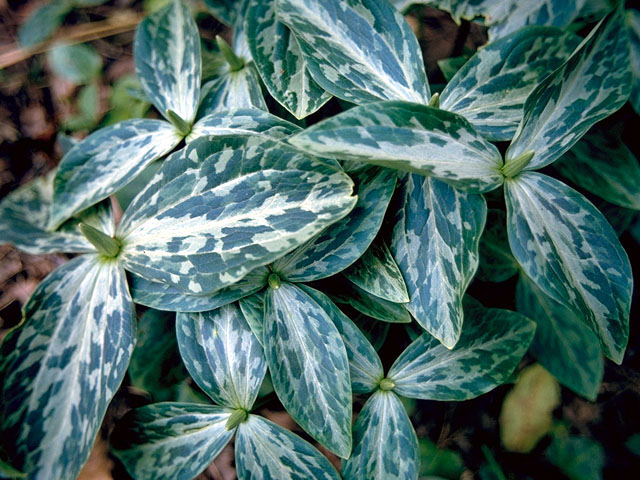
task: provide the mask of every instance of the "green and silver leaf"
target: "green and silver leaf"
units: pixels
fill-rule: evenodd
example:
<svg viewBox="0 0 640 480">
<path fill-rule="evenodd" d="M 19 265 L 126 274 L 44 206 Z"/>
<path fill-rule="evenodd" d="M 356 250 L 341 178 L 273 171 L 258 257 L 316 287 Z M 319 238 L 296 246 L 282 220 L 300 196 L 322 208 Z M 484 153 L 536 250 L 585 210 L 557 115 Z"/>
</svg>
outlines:
<svg viewBox="0 0 640 480">
<path fill-rule="evenodd" d="M 412 398 L 433 400 L 456 401 L 471 399 L 489 391 L 507 381 L 529 347 L 535 332 L 535 323 L 520 314 L 507 310 L 473 308 L 466 311 L 465 326 L 455 347 L 449 350 L 436 339 L 426 333 L 419 337 L 400 355 L 391 368 L 387 376 L 395 385 L 393 391 L 400 395 Z"/>
<path fill-rule="evenodd" d="M 264 299 L 265 295 L 264 292 L 258 292 L 240 299 L 238 303 L 244 317 L 257 340 L 264 346 Z"/>
<path fill-rule="evenodd" d="M 534 151 L 533 157 L 524 168 L 528 170 L 539 169 L 553 162 L 572 147 L 594 124 L 619 109 L 626 102 L 630 93 L 631 77 L 623 16 L 618 12 L 613 12 L 594 28 L 566 62 L 539 84 L 527 98 L 524 108 L 524 117 L 505 156 L 506 165 L 528 152 Z"/>
<path fill-rule="evenodd" d="M 401 206 L 396 213 L 391 245 L 391 250 L 403 276 L 410 298 L 406 308 L 423 328 L 450 349 L 455 345 L 462 329 L 464 316 L 462 302 L 463 296 L 475 273 L 479 262 L 478 247 L 485 223 L 487 209 L 484 197 L 463 192 L 435 179 L 412 174 L 406 176 L 400 191 Z"/>
<path fill-rule="evenodd" d="M 125 467 L 131 476 L 137 480 L 192 480 L 207 467 L 229 442 L 236 430 L 227 430 L 226 425 L 232 411 L 219 406 L 182 403 L 159 403 L 136 409 L 128 413 L 117 425 L 111 437 L 112 450 Z"/>
<path fill-rule="evenodd" d="M 462 115 L 486 138 L 493 141 L 510 141 L 523 117 L 523 106 L 527 97 L 539 82 L 561 65 L 571 55 L 582 39 L 573 33 L 550 27 L 531 26 L 512 33 L 486 46 L 469 59 L 448 83 L 441 95 L 440 108 Z"/>
<path fill-rule="evenodd" d="M 248 419 L 239 425 L 235 441 L 235 461 L 238 477 L 245 479 L 264 479 L 293 480 L 311 479 L 316 480 L 339 480 L 339 476 L 326 457 L 308 443 L 289 431 L 259 416 L 249 415 Z"/>
<path fill-rule="evenodd" d="M 200 313 L 178 313 L 176 319 L 176 333 L 181 356 L 189 372 L 198 385 L 218 404 L 234 409 L 250 410 L 255 400 L 266 372 L 267 366 L 262 347 L 250 329 L 240 309 L 237 304 L 230 304 L 212 311 Z"/>
<path fill-rule="evenodd" d="M 161 114 L 171 122 L 169 110 L 180 117 L 187 125 L 191 125 L 195 117 L 200 96 L 201 68 L 201 60 L 200 39 L 197 26 L 187 6 L 182 0 L 170 0 L 166 7 L 146 17 L 137 28 L 134 44 L 134 53 L 137 75 L 146 94 Z"/>
<path fill-rule="evenodd" d="M 436 108 L 405 102 L 389 101 L 370 104 L 354 108 L 319 123 L 290 138 L 289 142 L 299 148 L 323 156 L 333 157 L 343 160 L 354 160 L 435 177 L 448 182 L 454 186 L 475 192 L 486 192 L 499 187 L 504 179 L 500 171 L 502 159 L 496 147 L 485 140 L 464 117 Z"/>
<path fill-rule="evenodd" d="M 42 281 L 24 307 L 25 322 L 6 337 L 0 349 L 0 383 L 3 387 L 0 396 L 0 449 L 7 453 L 16 467 L 33 479 L 75 479 L 90 453 L 107 407 L 125 375 L 135 340 L 135 320 L 133 303 L 129 294 L 124 271 L 116 262 L 102 260 L 98 255 L 86 255 L 75 258 L 57 269 Z"/>
<path fill-rule="evenodd" d="M 536 172 L 527 172 L 505 183 L 505 198 L 507 207 L 509 244 L 513 253 L 525 272 L 542 291 L 554 300 L 571 309 L 598 335 L 605 355 L 617 363 L 621 362 L 628 339 L 630 306 L 633 280 L 628 257 L 619 242 L 616 234 L 598 210 L 583 196 L 559 181 Z"/>
<path fill-rule="evenodd" d="M 636 113 L 640 114 L 640 12 L 635 9 L 631 8 L 626 11 L 625 19 L 628 33 L 630 53 L 630 63 L 632 74 L 632 88 L 629 100 Z"/>
<path fill-rule="evenodd" d="M 351 457 L 342 464 L 342 475 L 345 480 L 386 480 L 390 479 L 407 480 L 417 480 L 420 462 L 418 440 L 414 429 L 402 403 L 395 393 L 388 391 L 377 391 L 367 401 L 360 412 L 353 427 L 354 445 Z"/>
<path fill-rule="evenodd" d="M 367 103 L 383 100 L 402 100 L 426 104 L 431 99 L 420 47 L 414 33 L 402 15 L 385 1 L 369 0 L 277 0 L 277 19 L 286 25 L 295 36 L 313 79 L 326 91 L 340 98 L 356 104 Z"/>
<path fill-rule="evenodd" d="M 511 253 L 506 228 L 506 212 L 501 209 L 489 209 L 487 213 L 487 218 L 486 225 L 481 237 L 478 251 L 480 259 L 477 272 L 477 278 L 483 281 L 500 283 L 507 280 L 517 274 L 520 268 L 518 263 Z"/>
<path fill-rule="evenodd" d="M 229 27 L 233 27 L 242 21 L 242 13 L 245 2 L 245 0 L 203 0 L 204 5 L 211 13 L 217 19 Z"/>
<path fill-rule="evenodd" d="M 268 288 L 265 299 L 264 340 L 265 352 L 274 388 L 281 402 L 295 421 L 312 437 L 338 456 L 348 458 L 351 451 L 351 393 L 348 356 L 341 335 L 331 318 L 315 300 L 298 287 L 283 281 L 278 288 Z"/>
<path fill-rule="evenodd" d="M 356 198 L 352 196 L 353 182 L 346 174 L 280 143 L 257 136 L 222 136 L 197 139 L 168 158 L 150 184 L 137 196 L 124 214 L 117 234 L 124 244 L 119 258 L 126 269 L 147 279 L 170 284 L 192 294 L 209 294 L 235 283 L 257 267 L 268 264 L 302 244 L 328 226 L 344 217 L 354 206 Z"/>
<path fill-rule="evenodd" d="M 299 120 L 319 110 L 332 96 L 323 90 L 313 79 L 307 68 L 307 63 L 295 38 L 284 24 L 276 19 L 276 0 L 251 0 L 248 6 L 245 29 L 252 57 L 263 80 L 271 96 Z"/>
<path fill-rule="evenodd" d="M 171 151 L 180 142 L 181 137 L 169 123 L 160 120 L 142 119 L 131 119 L 96 131 L 70 150 L 63 158 L 58 167 L 54 182 L 54 192 L 48 228 L 55 229 L 70 217 L 106 198 L 128 184 L 150 164 L 155 160 Z"/>
<path fill-rule="evenodd" d="M 266 111 L 268 110 L 260 85 L 260 79 L 253 65 L 249 64 L 237 71 L 230 71 L 213 80 L 203 87 L 207 93 L 203 97 L 198 112 L 198 123 L 210 115 L 241 109 L 256 109 Z"/>
</svg>

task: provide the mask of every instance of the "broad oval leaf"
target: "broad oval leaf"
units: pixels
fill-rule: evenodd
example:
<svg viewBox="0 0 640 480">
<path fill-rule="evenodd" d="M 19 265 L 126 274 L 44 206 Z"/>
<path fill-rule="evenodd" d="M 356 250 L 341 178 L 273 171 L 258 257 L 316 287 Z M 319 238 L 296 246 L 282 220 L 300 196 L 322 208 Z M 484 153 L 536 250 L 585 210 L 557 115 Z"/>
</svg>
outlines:
<svg viewBox="0 0 640 480">
<path fill-rule="evenodd" d="M 297 286 L 283 281 L 278 289 L 271 288 L 267 290 L 265 301 L 264 340 L 265 352 L 274 388 L 280 400 L 294 420 L 312 437 L 340 457 L 347 458 L 351 451 L 351 392 L 348 357 L 341 335 L 330 317 L 315 300 Z"/>
<path fill-rule="evenodd" d="M 448 83 L 441 95 L 440 108 L 462 115 L 486 138 L 495 141 L 506 141 L 511 140 L 523 116 L 523 106 L 527 97 L 539 82 L 561 65 L 571 54 L 582 40 L 576 34 L 551 27 L 531 26 L 514 32 L 486 46 L 469 59 Z"/>
<path fill-rule="evenodd" d="M 277 19 L 284 23 L 295 35 L 310 72 L 316 82 L 325 90 L 340 98 L 357 104 L 386 100 L 404 100 L 419 103 L 428 103 L 430 95 L 420 47 L 414 34 L 404 17 L 385 1 L 371 0 L 277 0 Z"/>
<path fill-rule="evenodd" d="M 308 443 L 289 431 L 259 416 L 249 415 L 248 420 L 238 426 L 235 444 L 235 463 L 239 478 L 291 480 L 311 479 L 318 480 L 338 480 L 340 477 L 325 456 Z"/>
<path fill-rule="evenodd" d="M 114 453 L 123 464 L 131 476 L 138 480 L 191 480 L 206 468 L 230 441 L 236 430 L 226 430 L 226 423 L 232 413 L 229 409 L 217 406 L 182 403 L 159 403 L 132 410 L 117 424 L 111 440 Z"/>
<path fill-rule="evenodd" d="M 380 229 L 388 205 L 394 192 L 396 181 L 396 171 L 372 166 L 366 166 L 350 173 L 355 185 L 354 193 L 358 196 L 357 202 L 349 215 L 335 223 L 305 244 L 275 262 L 271 268 L 288 280 L 295 282 L 307 282 L 329 277 L 345 269 L 359 258 L 367 249 Z"/>
<path fill-rule="evenodd" d="M 70 217 L 114 193 L 126 185 L 156 159 L 171 151 L 180 142 L 181 138 L 172 125 L 161 120 L 139 119 L 131 119 L 96 131 L 74 147 L 64 156 L 58 167 L 54 183 L 54 194 L 48 228 L 54 229 Z"/>
<path fill-rule="evenodd" d="M 342 475 L 345 480 L 383 480 L 392 479 L 414 480 L 418 478 L 420 462 L 418 440 L 414 429 L 401 401 L 392 391 L 377 391 L 367 401 L 360 412 L 353 427 L 354 447 L 351 457 L 342 464 Z"/>
<path fill-rule="evenodd" d="M 630 305 L 632 289 L 632 275 L 628 257 L 619 242 L 616 234 L 598 210 L 583 196 L 559 181 L 535 172 L 527 172 L 505 183 L 505 198 L 507 206 L 509 242 L 513 253 L 525 272 L 542 291 L 556 301 L 573 310 L 598 335 L 605 354 L 617 363 L 621 362 L 628 338 Z"/>
<path fill-rule="evenodd" d="M 181 356 L 189 372 L 198 385 L 218 404 L 234 409 L 250 410 L 254 402 L 267 369 L 262 347 L 253 334 L 237 304 L 230 304 L 213 311 L 201 313 L 178 313 L 176 319 L 176 333 Z"/>
<path fill-rule="evenodd" d="M 534 156 L 524 169 L 533 170 L 541 168 L 553 162 L 572 147 L 594 124 L 619 109 L 629 97 L 631 80 L 623 17 L 619 12 L 613 12 L 596 27 L 580 45 L 566 62 L 537 86 L 525 101 L 524 116 L 513 141 L 506 152 L 505 161 L 507 165 L 522 154 L 533 150 Z"/>
<path fill-rule="evenodd" d="M 268 110 L 260 85 L 259 77 L 253 64 L 249 64 L 237 71 L 230 71 L 213 80 L 203 87 L 207 91 L 201 101 L 198 112 L 199 122 L 209 115 L 240 109 L 254 109 L 266 111 Z"/>
<path fill-rule="evenodd" d="M 518 311 L 535 320 L 537 328 L 530 350 L 540 364 L 552 374 L 561 383 L 580 395 L 584 396 L 592 401 L 596 399 L 604 371 L 604 364 L 597 336 L 593 333 L 575 313 L 550 298 L 537 288 L 526 276 L 522 275 L 519 280 L 516 291 L 516 302 Z"/>
<path fill-rule="evenodd" d="M 300 285 L 301 289 L 309 295 L 325 312 L 332 320 L 342 337 L 349 360 L 349 367 L 352 393 L 369 393 L 376 389 L 378 382 L 385 376 L 382 364 L 375 350 L 366 337 L 352 321 L 325 295 L 319 291 L 304 285 Z"/>
<path fill-rule="evenodd" d="M 456 401 L 471 399 L 489 391 L 507 381 L 529 347 L 535 332 L 535 323 L 518 313 L 500 309 L 473 308 L 466 312 L 465 326 L 455 347 L 449 350 L 436 339 L 425 333 L 412 342 L 393 364 L 387 376 L 395 385 L 394 390 L 397 394 L 412 398 L 433 400 Z"/>
<path fill-rule="evenodd" d="M 202 312 L 216 309 L 252 294 L 262 289 L 266 284 L 269 271 L 266 267 L 258 267 L 237 282 L 211 294 L 201 295 L 190 294 L 172 285 L 148 280 L 133 273 L 130 278 L 130 287 L 133 298 L 136 303 L 160 310 L 180 312 Z"/>
<path fill-rule="evenodd" d="M 3 387 L 0 393 L 0 448 L 8 454 L 17 468 L 35 479 L 75 479 L 90 453 L 107 407 L 125 375 L 135 340 L 135 323 L 134 308 L 127 287 L 125 273 L 116 262 L 103 260 L 97 255 L 85 255 L 75 258 L 57 269 L 42 281 L 24 307 L 25 322 L 21 327 L 11 331 L 0 347 L 0 383 Z"/>
<path fill-rule="evenodd" d="M 162 115 L 170 121 L 167 110 L 171 110 L 190 126 L 195 117 L 200 95 L 201 63 L 200 39 L 197 27 L 187 6 L 182 0 L 170 0 L 167 6 L 148 16 L 139 24 L 134 41 L 134 54 L 137 74 L 145 92 Z"/>
<path fill-rule="evenodd" d="M 208 294 L 237 282 L 255 268 L 268 264 L 302 244 L 332 223 L 341 219 L 353 208 L 356 198 L 352 196 L 353 183 L 346 174 L 280 143 L 257 136 L 223 136 L 214 138 L 202 136 L 168 158 L 150 184 L 137 196 L 124 214 L 117 234 L 124 244 L 119 258 L 127 270 L 148 279 L 168 283 L 193 294 Z"/>
<path fill-rule="evenodd" d="M 465 193 L 435 179 L 416 175 L 407 175 L 399 195 L 403 206 L 396 213 L 391 245 L 391 249 L 404 278 L 410 298 L 406 308 L 423 328 L 450 349 L 454 346 L 461 332 L 464 318 L 462 303 L 463 296 L 475 273 L 479 262 L 478 247 L 485 223 L 487 208 L 483 196 Z"/>
<path fill-rule="evenodd" d="M 299 120 L 313 113 L 321 107 L 330 99 L 331 95 L 323 90 L 313 79 L 307 68 L 307 63 L 295 38 L 284 24 L 276 19 L 276 0 L 250 0 L 248 6 L 246 16 L 245 27 L 248 43 L 252 57 L 263 80 L 270 94 L 283 106 Z"/>
<path fill-rule="evenodd" d="M 391 101 L 369 104 L 354 108 L 319 123 L 290 138 L 289 142 L 295 146 L 318 155 L 358 161 L 436 177 L 458 187 L 476 192 L 485 192 L 499 187 L 503 181 L 501 171 L 502 158 L 496 147 L 485 140 L 481 136 L 465 118 L 450 112 L 426 106 L 404 102 Z"/>
</svg>

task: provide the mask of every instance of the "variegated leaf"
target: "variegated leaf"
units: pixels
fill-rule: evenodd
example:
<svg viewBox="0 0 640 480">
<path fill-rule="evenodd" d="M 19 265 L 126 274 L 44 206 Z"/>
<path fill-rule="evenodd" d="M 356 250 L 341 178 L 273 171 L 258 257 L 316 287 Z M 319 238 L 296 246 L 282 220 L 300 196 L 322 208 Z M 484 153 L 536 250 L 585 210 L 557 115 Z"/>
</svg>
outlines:
<svg viewBox="0 0 640 480">
<path fill-rule="evenodd" d="M 117 233 L 123 244 L 120 258 L 126 269 L 145 278 L 170 284 L 190 293 L 205 295 L 235 283 L 254 269 L 271 262 L 302 244 L 332 223 L 342 218 L 352 209 L 356 199 L 351 194 L 354 185 L 347 175 L 277 142 L 258 136 L 223 136 L 214 138 L 202 136 L 168 158 L 152 181 L 135 199 L 124 214 Z"/>
<path fill-rule="evenodd" d="M 598 210 L 582 195 L 556 180 L 536 172 L 527 172 L 505 183 L 505 198 L 507 206 L 509 242 L 514 255 L 526 273 L 542 291 L 556 301 L 573 310 L 598 335 L 605 354 L 617 363 L 621 362 L 628 338 L 630 305 L 632 289 L 632 275 L 628 257 L 619 242 L 616 234 Z"/>
<path fill-rule="evenodd" d="M 53 198 L 53 185 L 55 170 L 43 177 L 38 177 L 8 194 L 0 203 L 0 241 L 10 243 L 20 250 L 32 254 L 42 254 L 58 252 L 83 253 L 95 251 L 95 247 L 88 242 L 78 227 L 79 220 L 111 235 L 114 230 L 114 220 L 109 202 L 102 202 L 86 210 L 80 214 L 78 219 L 72 219 L 66 222 L 58 229 L 52 232 L 47 231 Z"/>
<path fill-rule="evenodd" d="M 480 280 L 499 283 L 507 280 L 519 272 L 519 265 L 510 250 L 506 227 L 506 212 L 501 209 L 488 209 L 486 225 L 481 237 L 478 251 L 480 259 L 478 267 L 477 276 Z"/>
<path fill-rule="evenodd" d="M 380 240 L 372 243 L 366 252 L 352 265 L 343 272 L 344 276 L 354 284 L 372 295 L 394 303 L 406 303 L 410 301 L 409 295 L 401 272 L 385 242 Z"/>
<path fill-rule="evenodd" d="M 533 338 L 535 331 L 535 323 L 515 312 L 499 309 L 484 309 L 474 308 L 468 310 L 463 331 L 455 347 L 449 350 L 436 339 L 426 333 L 419 337 L 400 355 L 391 368 L 387 376 L 394 384 L 394 392 L 407 397 L 433 400 L 460 401 L 473 398 L 489 391 L 503 383 L 508 379 L 526 352 Z"/>
<path fill-rule="evenodd" d="M 388 391 L 377 391 L 367 401 L 360 412 L 353 427 L 354 445 L 352 456 L 342 464 L 342 475 L 345 480 L 386 480 L 390 479 L 407 480 L 417 480 L 420 462 L 417 436 L 409 418 L 402 403 L 395 393 Z"/>
<path fill-rule="evenodd" d="M 285 279 L 295 282 L 306 282 L 329 277 L 345 269 L 359 258 L 367 249 L 380 229 L 386 210 L 394 191 L 396 180 L 396 172 L 392 170 L 373 166 L 367 166 L 351 173 L 355 186 L 354 194 L 358 194 L 358 200 L 352 211 L 340 221 L 335 223 L 305 244 L 275 262 L 271 268 Z"/>
<path fill-rule="evenodd" d="M 550 75 L 535 88 L 525 102 L 524 117 L 505 156 L 506 166 L 523 154 L 533 150 L 533 157 L 525 169 L 534 170 L 550 164 L 571 148 L 595 123 L 616 111 L 625 103 L 630 93 L 631 76 L 623 17 L 619 12 L 614 12 L 598 24 L 564 64 Z"/>
<path fill-rule="evenodd" d="M 271 95 L 283 106 L 297 118 L 301 119 L 313 113 L 321 107 L 330 99 L 331 95 L 323 90 L 313 79 L 307 68 L 307 63 L 295 38 L 287 27 L 276 19 L 276 0 L 251 0 L 248 7 L 245 27 L 249 46 L 253 59 L 262 78 Z"/>
<path fill-rule="evenodd" d="M 238 426 L 235 444 L 235 461 L 238 477 L 245 479 L 264 479 L 293 480 L 311 479 L 316 480 L 338 480 L 339 476 L 326 457 L 308 443 L 289 431 L 259 416 L 249 415 L 248 420 Z"/>
<path fill-rule="evenodd" d="M 198 112 L 199 123 L 210 115 L 241 109 L 254 109 L 268 111 L 266 103 L 261 90 L 259 77 L 253 65 L 249 64 L 237 71 L 231 71 L 213 80 L 206 86 L 207 92 L 201 102 Z"/>
<path fill-rule="evenodd" d="M 243 135 L 260 134 L 271 139 L 282 139 L 300 131 L 299 127 L 265 111 L 251 108 L 210 114 L 197 121 L 186 139 L 188 143 L 201 136 L 218 135 Z"/>
<path fill-rule="evenodd" d="M 58 168 L 54 182 L 54 193 L 48 227 L 53 230 L 70 217 L 114 193 L 123 187 L 144 170 L 153 161 L 169 152 L 180 142 L 181 138 L 172 125 L 164 121 L 145 119 L 131 119 L 96 131 L 70 150 L 63 158 Z"/>
<path fill-rule="evenodd" d="M 265 295 L 264 292 L 258 292 L 240 299 L 238 303 L 244 317 L 257 340 L 264 346 L 264 299 Z"/>
<path fill-rule="evenodd" d="M 625 18 L 628 32 L 630 53 L 630 64 L 632 72 L 632 88 L 629 100 L 636 113 L 640 114 L 640 12 L 635 9 L 631 8 L 626 11 Z"/>
<path fill-rule="evenodd" d="M 486 202 L 482 196 L 462 192 L 438 180 L 413 174 L 406 176 L 401 191 L 402 207 L 396 212 L 391 249 L 404 278 L 411 299 L 406 308 L 423 328 L 450 349 L 455 345 L 462 329 L 463 317 L 462 298 L 476 271 L 479 261 L 478 248 L 486 217 Z"/>
<path fill-rule="evenodd" d="M 176 333 L 181 356 L 189 372 L 198 385 L 218 404 L 235 409 L 250 410 L 254 402 L 265 374 L 267 366 L 262 347 L 253 334 L 237 304 L 230 304 L 216 310 L 200 313 L 178 313 L 176 319 Z"/>
<path fill-rule="evenodd" d="M 341 335 L 331 319 L 318 303 L 297 286 L 284 282 L 277 288 L 268 288 L 265 300 L 264 339 L 265 352 L 274 388 L 280 400 L 291 416 L 308 434 L 334 453 L 343 458 L 348 458 L 351 451 L 351 392 L 348 357 Z"/>
<path fill-rule="evenodd" d="M 461 116 L 435 108 L 404 102 L 391 101 L 375 103 L 354 108 L 319 123 L 290 138 L 289 142 L 297 147 L 321 156 L 329 156 L 344 160 L 354 160 L 435 177 L 446 181 L 454 186 L 477 192 L 493 190 L 502 184 L 501 166 L 502 158 L 496 147 L 484 140 L 468 121 Z"/>
<path fill-rule="evenodd" d="M 159 403 L 132 410 L 117 425 L 111 439 L 113 451 L 132 477 L 138 480 L 191 480 L 206 468 L 230 441 L 235 431 L 226 429 L 226 423 L 233 411 L 219 406 L 182 403 Z"/>
<path fill-rule="evenodd" d="M 161 310 L 180 312 L 202 312 L 216 309 L 259 291 L 266 285 L 267 277 L 270 271 L 265 267 L 258 267 L 237 282 L 227 287 L 221 289 L 211 294 L 200 295 L 190 294 L 170 284 L 152 281 L 134 274 L 131 275 L 130 289 L 135 303 Z"/>
<path fill-rule="evenodd" d="M 633 153 L 622 141 L 618 136 L 609 134 L 600 129 L 589 133 L 577 143 L 555 163 L 554 167 L 574 184 L 614 204 L 631 209 L 640 210 L 640 164 Z"/>
<path fill-rule="evenodd" d="M 171 110 L 189 125 L 194 121 L 200 96 L 201 62 L 200 40 L 197 27 L 187 6 L 182 0 L 170 0 L 167 6 L 148 16 L 140 23 L 136 32 L 134 47 L 134 53 L 137 75 L 145 92 L 162 115 L 171 120 L 166 110 Z"/>
<path fill-rule="evenodd" d="M 440 108 L 462 115 L 486 138 L 495 141 L 506 141 L 511 140 L 523 116 L 523 106 L 527 97 L 539 82 L 561 65 L 571 54 L 582 39 L 571 32 L 566 32 L 557 28 L 532 26 L 512 33 L 486 46 L 469 59 L 448 83 L 441 95 Z"/>
<path fill-rule="evenodd" d="M 561 383 L 580 395 L 584 396 L 592 401 L 596 399 L 604 371 L 604 364 L 598 340 L 596 336 L 575 313 L 550 298 L 537 288 L 526 276 L 522 275 L 519 280 L 516 291 L 516 302 L 518 311 L 535 320 L 537 325 L 535 337 L 531 345 L 530 350 L 544 368 L 548 370 Z"/>
<path fill-rule="evenodd" d="M 411 322 L 411 316 L 403 304 L 394 303 L 371 294 L 354 284 L 346 280 L 332 279 L 327 290 L 333 300 L 338 303 L 345 304 L 366 315 L 384 322 L 395 323 L 407 323 Z"/>
<path fill-rule="evenodd" d="M 354 323 L 370 342 L 376 351 L 380 350 L 384 344 L 391 326 L 389 322 L 376 321 L 376 320 L 358 312 L 353 318 Z M 410 323 L 405 323 L 406 327 L 412 324 Z"/>
<path fill-rule="evenodd" d="M 0 351 L 0 431 L 0 450 L 5 450 L 17 469 L 26 472 L 31 479 L 75 479 L 89 455 L 108 405 L 125 375 L 135 340 L 134 308 L 127 287 L 125 273 L 116 262 L 103 260 L 97 254 L 77 257 L 57 269 L 42 281 L 24 307 L 25 322 L 21 327 L 12 331 L 3 342 Z"/>
<path fill-rule="evenodd" d="M 357 104 L 386 100 L 403 100 L 419 103 L 428 103 L 430 95 L 420 47 L 414 34 L 404 17 L 385 1 L 369 0 L 277 0 L 277 18 L 287 26 L 295 35 L 309 70 L 315 81 L 328 92 L 340 98 Z"/>
<path fill-rule="evenodd" d="M 244 6 L 245 0 L 203 0 L 205 7 L 220 21 L 230 27 L 233 27 L 242 21 L 242 10 Z"/>
<path fill-rule="evenodd" d="M 325 295 L 319 291 L 300 284 L 300 288 L 310 296 L 325 312 L 330 317 L 342 336 L 348 357 L 352 393 L 369 393 L 376 389 L 378 383 L 384 376 L 382 364 L 375 350 L 365 336 L 351 320 Z"/>
</svg>

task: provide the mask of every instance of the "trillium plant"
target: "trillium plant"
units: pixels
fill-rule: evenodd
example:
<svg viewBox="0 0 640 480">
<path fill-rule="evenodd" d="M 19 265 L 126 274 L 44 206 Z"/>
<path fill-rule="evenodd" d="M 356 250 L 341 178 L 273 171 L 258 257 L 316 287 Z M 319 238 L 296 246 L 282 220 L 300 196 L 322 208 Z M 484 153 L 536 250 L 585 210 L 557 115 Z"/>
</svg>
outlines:
<svg viewBox="0 0 640 480">
<path fill-rule="evenodd" d="M 123 379 L 148 391 L 156 403 L 133 410 L 118 423 L 110 441 L 113 452 L 135 479 L 190 479 L 200 474 L 232 440 L 240 479 L 417 479 L 419 470 L 418 439 L 401 398 L 452 401 L 470 400 L 508 381 L 528 351 L 568 388 L 589 399 L 595 398 L 602 377 L 603 355 L 620 364 L 627 344 L 632 283 L 630 263 L 613 228 L 593 204 L 564 181 L 627 209 L 640 209 L 640 170 L 633 154 L 593 125 L 619 109 L 630 97 L 634 80 L 629 50 L 639 23 L 637 15 L 618 6 L 599 15 L 588 29 L 565 28 L 581 15 L 582 2 L 322 0 L 207 0 L 208 9 L 234 33 L 229 43 L 221 38 L 207 56 L 188 3 L 174 0 L 140 22 L 134 43 L 135 68 L 145 94 L 160 114 L 153 119 L 131 119 L 96 131 L 68 149 L 55 171 L 12 192 L 0 203 L 0 239 L 32 254 L 63 252 L 75 255 L 42 281 L 24 307 L 24 321 L 3 340 L 0 356 L 0 453 L 4 472 L 32 479 L 75 479 L 88 457 L 106 411 Z M 485 20 L 490 42 L 468 59 L 446 85 L 429 86 L 418 41 L 403 14 L 414 3 L 433 4 L 459 18 Z M 505 298 L 504 308 L 488 308 L 465 293 L 475 277 L 499 283 L 518 274 L 515 302 Z M 265 399 L 276 398 L 305 433 L 306 440 L 257 414 Z M 385 370 L 379 354 L 390 326 L 404 350 Z M 212 80 L 203 83 L 203 58 L 225 60 Z M 332 463 L 316 447 L 321 446 L 341 460 Z"/>
</svg>

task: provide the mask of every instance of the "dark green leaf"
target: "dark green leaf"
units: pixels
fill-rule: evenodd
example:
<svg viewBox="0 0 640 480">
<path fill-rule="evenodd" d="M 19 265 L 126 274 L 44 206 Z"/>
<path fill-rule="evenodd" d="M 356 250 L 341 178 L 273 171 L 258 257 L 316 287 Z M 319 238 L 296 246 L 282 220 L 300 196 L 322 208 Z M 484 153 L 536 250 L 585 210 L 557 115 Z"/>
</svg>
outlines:
<svg viewBox="0 0 640 480">
<path fill-rule="evenodd" d="M 495 282 L 499 283 L 507 280 L 515 275 L 519 270 L 519 266 L 516 260 L 511 253 L 508 240 L 506 226 L 506 214 L 504 210 L 500 209 L 488 209 L 486 225 L 481 237 L 479 247 L 480 262 L 478 268 L 477 277 L 483 281 Z"/>
<path fill-rule="evenodd" d="M 392 323 L 407 323 L 411 322 L 411 316 L 403 304 L 394 303 L 371 294 L 348 281 L 337 279 L 334 281 L 332 280 L 328 286 L 328 292 L 334 301 L 342 304 L 346 304 L 358 311 L 377 320 Z"/>
</svg>

